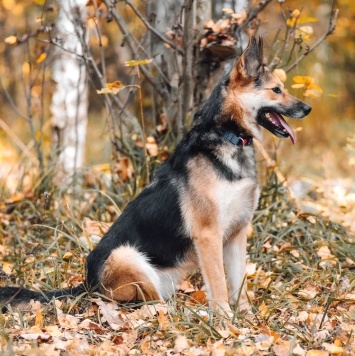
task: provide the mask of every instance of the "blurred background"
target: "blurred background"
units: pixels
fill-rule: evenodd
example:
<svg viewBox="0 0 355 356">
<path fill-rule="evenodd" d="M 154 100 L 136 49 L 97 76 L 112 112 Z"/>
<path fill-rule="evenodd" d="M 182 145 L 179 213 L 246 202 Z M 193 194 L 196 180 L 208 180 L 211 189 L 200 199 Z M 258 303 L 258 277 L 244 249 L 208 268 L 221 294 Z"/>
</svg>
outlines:
<svg viewBox="0 0 355 356">
<path fill-rule="evenodd" d="M 108 100 L 97 94 L 104 84 L 92 67 L 87 64 L 89 94 L 87 135 L 84 159 L 81 169 L 110 172 L 115 162 L 120 183 L 124 174 L 132 177 L 132 170 L 138 169 L 132 162 L 137 158 L 144 167 L 144 156 L 130 149 L 130 155 L 123 149 L 127 143 L 121 145 L 123 132 L 129 135 L 130 142 L 143 152 L 142 139 L 147 146 L 150 164 L 160 163 L 166 159 L 184 130 L 191 125 L 191 116 L 213 87 L 228 63 L 240 53 L 245 33 L 263 35 L 265 44 L 265 56 L 273 68 L 278 68 L 288 90 L 294 95 L 307 101 L 314 109 L 304 121 L 290 120 L 290 124 L 297 132 L 298 142 L 293 146 L 289 140 L 280 140 L 265 131 L 263 145 L 270 158 L 277 161 L 278 168 L 290 182 L 333 180 L 342 178 L 343 189 L 353 189 L 355 157 L 354 78 L 355 64 L 355 4 L 353 0 L 325 1 L 318 0 L 298 1 L 269 1 L 253 20 L 248 17 L 251 13 L 240 8 L 240 1 L 200 1 L 196 6 L 206 6 L 196 16 L 191 29 L 195 65 L 203 67 L 208 61 L 208 81 L 195 76 L 195 86 L 190 93 L 194 100 L 190 107 L 183 110 L 182 125 L 178 122 L 179 108 L 170 111 L 156 98 L 160 83 L 153 91 L 136 66 L 125 66 L 125 60 L 153 58 L 156 68 L 151 64 L 142 65 L 153 79 L 166 74 L 169 82 L 168 98 L 181 97 L 187 92 L 174 92 L 175 84 L 179 89 L 186 78 L 174 76 L 169 63 L 176 60 L 180 66 L 184 64 L 178 56 L 178 47 L 184 48 L 184 19 L 179 1 L 173 6 L 170 2 L 146 1 L 118 2 L 114 9 L 136 40 L 134 46 L 145 49 L 137 54 L 130 48 L 129 37 L 124 36 L 115 16 L 102 1 L 91 0 L 82 5 L 84 35 L 88 47 L 82 58 L 97 65 L 105 83 L 121 82 L 132 86 L 140 82 L 146 137 L 142 137 L 140 102 L 136 88 L 127 88 L 114 95 L 122 102 L 121 111 L 129 108 L 130 114 L 124 119 L 120 111 L 110 112 Z M 42 173 L 49 169 L 53 160 L 53 117 L 52 100 L 58 81 L 53 79 L 53 67 L 61 41 L 57 22 L 61 3 L 41 0 L 26 1 L 16 0 L 0 0 L 0 176 L 4 197 L 27 184 L 26 189 L 30 190 L 36 185 L 33 173 L 23 181 L 23 173 L 32 170 L 38 173 L 38 155 L 42 156 Z M 135 10 L 160 33 L 176 45 L 175 49 L 165 43 L 154 43 L 146 26 Z M 339 9 L 334 33 L 324 36 L 328 29 L 333 7 Z M 315 89 L 307 92 L 307 84 L 294 87 L 296 75 L 309 79 Z M 305 54 L 322 36 L 327 37 L 291 70 L 286 69 Z M 250 1 L 247 9 L 257 8 L 264 2 Z M 113 128 L 116 119 L 121 120 L 116 133 Z M 283 56 L 278 57 L 281 45 L 286 47 Z M 284 42 L 286 30 L 290 32 L 289 42 Z M 130 124 L 119 127 L 125 119 Z M 196 95 L 196 86 L 200 92 Z M 260 156 L 262 162 L 266 157 Z"/>
</svg>

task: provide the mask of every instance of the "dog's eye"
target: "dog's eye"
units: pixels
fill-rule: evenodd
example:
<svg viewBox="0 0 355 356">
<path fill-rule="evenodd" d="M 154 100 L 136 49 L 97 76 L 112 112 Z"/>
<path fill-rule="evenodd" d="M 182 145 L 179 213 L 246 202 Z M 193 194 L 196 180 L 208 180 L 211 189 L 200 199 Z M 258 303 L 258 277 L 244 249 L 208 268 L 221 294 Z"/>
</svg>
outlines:
<svg viewBox="0 0 355 356">
<path fill-rule="evenodd" d="M 272 88 L 272 90 L 274 93 L 281 94 L 282 91 L 281 90 L 279 87 L 276 87 Z"/>
</svg>

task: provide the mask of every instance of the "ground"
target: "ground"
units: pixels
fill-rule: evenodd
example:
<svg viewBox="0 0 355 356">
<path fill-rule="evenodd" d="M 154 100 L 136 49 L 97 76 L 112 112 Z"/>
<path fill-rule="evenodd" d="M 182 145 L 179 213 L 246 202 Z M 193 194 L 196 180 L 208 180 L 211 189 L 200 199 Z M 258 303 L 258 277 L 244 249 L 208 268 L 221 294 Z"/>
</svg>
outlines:
<svg viewBox="0 0 355 356">
<path fill-rule="evenodd" d="M 236 311 L 233 319 L 211 313 L 205 304 L 206 296 L 200 275 L 195 275 L 182 283 L 175 297 L 166 303 L 142 303 L 138 305 L 119 305 L 97 294 L 43 304 L 34 301 L 26 311 L 11 310 L 0 316 L 1 332 L 1 354 L 8 355 L 133 355 L 314 355 L 355 355 L 354 325 L 355 315 L 355 241 L 352 236 L 355 204 L 354 194 L 345 189 L 343 184 L 326 184 L 322 187 L 302 182 L 292 186 L 291 192 L 277 175 L 274 168 L 270 169 L 263 188 L 259 207 L 253 222 L 253 229 L 248 240 L 247 280 L 251 309 L 245 313 Z M 86 256 L 120 212 L 118 206 L 118 196 L 105 190 L 96 175 L 97 189 L 85 189 L 60 195 L 37 195 L 33 192 L 12 194 L 0 207 L 1 232 L 0 237 L 0 255 L 3 260 L 2 285 L 21 285 L 42 290 L 78 285 L 84 278 L 84 264 Z M 121 199 L 130 200 L 129 194 L 119 193 Z"/>
</svg>

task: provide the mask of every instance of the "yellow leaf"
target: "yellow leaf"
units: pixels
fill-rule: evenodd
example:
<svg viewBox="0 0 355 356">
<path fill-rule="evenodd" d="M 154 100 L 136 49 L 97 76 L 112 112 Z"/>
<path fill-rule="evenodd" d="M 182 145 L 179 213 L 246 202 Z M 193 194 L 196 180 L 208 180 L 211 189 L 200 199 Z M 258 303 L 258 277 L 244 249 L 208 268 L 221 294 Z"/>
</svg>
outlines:
<svg viewBox="0 0 355 356">
<path fill-rule="evenodd" d="M 296 19 L 300 16 L 300 10 L 296 9 L 291 13 L 291 17 L 293 18 L 297 18 Z"/>
<path fill-rule="evenodd" d="M 287 78 L 286 72 L 282 69 L 274 69 L 273 74 L 283 82 L 285 82 Z"/>
<path fill-rule="evenodd" d="M 5 43 L 8 44 L 13 45 L 11 44 L 16 44 L 18 40 L 17 38 L 18 37 L 13 35 L 11 36 L 7 36 L 9 37 L 5 38 Z"/>
<path fill-rule="evenodd" d="M 296 89 L 305 87 L 305 84 L 293 84 L 291 87 Z"/>
<path fill-rule="evenodd" d="M 294 82 L 299 84 L 301 83 L 306 84 L 313 83 L 313 81 L 314 81 L 312 77 L 308 76 L 295 76 L 292 78 Z"/>
<path fill-rule="evenodd" d="M 311 83 L 308 87 L 308 89 L 312 89 L 318 91 L 319 93 L 323 93 L 323 92 L 322 88 L 321 88 L 317 85 L 313 83 Z"/>
<path fill-rule="evenodd" d="M 125 61 L 125 66 L 132 66 L 145 65 L 150 63 L 154 60 L 152 58 L 150 59 L 134 60 Z"/>
<path fill-rule="evenodd" d="M 295 18 L 291 18 L 286 20 L 286 25 L 290 27 L 294 27 L 296 23 L 297 20 Z"/>
<path fill-rule="evenodd" d="M 102 88 L 101 90 L 97 90 L 97 93 L 100 94 L 116 94 L 120 91 L 125 88 L 120 81 L 114 81 L 116 82 L 108 83 L 106 84 L 106 88 Z"/>
<path fill-rule="evenodd" d="M 43 53 L 36 59 L 36 63 L 39 64 L 43 62 L 47 57 L 47 53 Z"/>
<path fill-rule="evenodd" d="M 298 24 L 310 23 L 314 22 L 318 22 L 318 19 L 313 17 L 303 17 L 298 20 Z"/>
<path fill-rule="evenodd" d="M 123 87 L 122 86 L 122 82 L 120 81 L 114 81 L 116 82 L 108 83 L 107 82 L 106 87 L 110 89 L 119 88 Z"/>
<path fill-rule="evenodd" d="M 46 0 L 33 0 L 34 3 L 38 5 L 43 6 L 46 2 Z"/>
</svg>

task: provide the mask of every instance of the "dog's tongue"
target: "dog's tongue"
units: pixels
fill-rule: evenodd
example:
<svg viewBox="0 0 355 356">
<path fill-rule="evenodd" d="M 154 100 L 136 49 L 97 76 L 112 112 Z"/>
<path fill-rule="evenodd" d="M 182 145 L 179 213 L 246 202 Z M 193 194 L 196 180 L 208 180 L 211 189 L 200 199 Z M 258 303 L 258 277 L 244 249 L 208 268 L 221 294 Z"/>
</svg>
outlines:
<svg viewBox="0 0 355 356">
<path fill-rule="evenodd" d="M 275 112 L 271 111 L 270 110 L 269 114 L 274 121 L 277 122 L 278 126 L 281 126 L 289 133 L 292 143 L 295 144 L 297 140 L 297 138 L 293 130 L 292 129 L 282 117 L 282 116 Z"/>
</svg>

